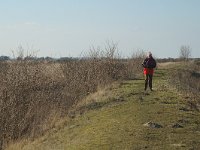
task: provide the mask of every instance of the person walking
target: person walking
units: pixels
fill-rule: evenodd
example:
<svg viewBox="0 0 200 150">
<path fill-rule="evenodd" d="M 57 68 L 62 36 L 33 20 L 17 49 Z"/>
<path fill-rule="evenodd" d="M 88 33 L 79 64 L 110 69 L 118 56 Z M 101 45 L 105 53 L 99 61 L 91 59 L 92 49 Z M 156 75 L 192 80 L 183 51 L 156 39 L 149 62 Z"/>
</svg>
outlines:
<svg viewBox="0 0 200 150">
<path fill-rule="evenodd" d="M 143 61 L 142 65 L 144 68 L 143 72 L 144 70 L 145 82 L 145 86 L 144 90 L 146 91 L 149 84 L 149 86 L 150 90 L 153 91 L 152 86 L 152 82 L 154 71 L 154 67 L 155 69 L 157 64 L 154 58 L 153 57 L 151 52 L 148 52 L 148 54 L 144 61 Z"/>
</svg>

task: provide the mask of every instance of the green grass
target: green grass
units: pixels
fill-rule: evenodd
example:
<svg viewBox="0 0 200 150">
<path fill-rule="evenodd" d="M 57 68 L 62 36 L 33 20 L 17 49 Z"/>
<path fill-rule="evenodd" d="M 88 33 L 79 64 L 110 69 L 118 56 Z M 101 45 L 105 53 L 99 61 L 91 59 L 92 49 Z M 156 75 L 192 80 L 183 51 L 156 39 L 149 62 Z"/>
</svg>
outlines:
<svg viewBox="0 0 200 150">
<path fill-rule="evenodd" d="M 168 85 L 167 80 L 169 73 L 169 69 L 162 69 L 162 68 L 155 71 L 154 82 L 154 91 L 152 92 L 148 91 L 144 93 L 144 80 L 141 79 L 137 80 L 124 81 L 110 88 L 108 88 L 94 100 L 90 101 L 82 106 L 79 106 L 85 109 L 84 113 L 64 122 L 60 127 L 56 127 L 43 136 L 33 141 L 28 140 L 19 142 L 12 145 L 7 149 L 19 149 L 30 150 L 35 149 L 40 150 L 48 150 L 52 149 L 59 150 L 85 150 L 104 149 L 106 150 L 115 149 L 140 150 L 146 149 L 153 150 L 177 150 L 200 149 L 200 113 L 194 110 L 184 111 L 180 110 L 180 108 L 185 107 L 185 101 L 182 95 Z M 163 128 L 152 128 L 142 125 L 150 121 L 163 125 Z M 175 124 L 178 123 L 184 127 L 182 128 L 171 128 Z"/>
</svg>

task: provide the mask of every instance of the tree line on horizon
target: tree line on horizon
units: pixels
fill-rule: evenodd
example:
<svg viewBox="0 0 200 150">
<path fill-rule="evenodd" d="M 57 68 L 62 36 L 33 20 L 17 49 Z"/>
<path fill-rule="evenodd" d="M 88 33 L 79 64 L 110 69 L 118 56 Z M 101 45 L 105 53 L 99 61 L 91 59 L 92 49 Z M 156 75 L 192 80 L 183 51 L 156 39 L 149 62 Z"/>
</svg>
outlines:
<svg viewBox="0 0 200 150">
<path fill-rule="evenodd" d="M 24 52 L 25 51 L 24 48 L 21 46 L 19 46 L 17 52 L 17 56 L 16 58 L 13 50 L 13 55 L 14 57 L 12 58 L 8 56 L 3 56 L 5 55 L 0 56 L 0 61 L 4 61 L 19 60 L 39 61 L 65 61 L 81 59 L 90 59 L 87 57 L 64 57 L 56 58 L 47 56 L 45 57 L 38 57 L 34 54 L 27 54 L 25 57 Z M 160 62 L 166 62 L 173 61 L 171 62 L 180 61 L 197 60 L 199 60 L 200 58 L 191 58 L 192 54 L 192 50 L 190 46 L 186 45 L 182 45 L 179 50 L 179 57 L 177 58 L 167 57 L 169 58 L 155 58 Z M 143 50 L 139 50 L 138 54 L 143 54 L 145 57 L 145 52 Z M 112 45 L 117 46 L 117 43 L 112 43 Z M 107 43 L 109 47 L 109 45 L 111 43 Z M 124 59 L 126 58 L 122 58 L 120 59 Z M 129 59 L 128 57 L 127 59 Z M 94 50 L 94 47 L 93 48 Z"/>
</svg>

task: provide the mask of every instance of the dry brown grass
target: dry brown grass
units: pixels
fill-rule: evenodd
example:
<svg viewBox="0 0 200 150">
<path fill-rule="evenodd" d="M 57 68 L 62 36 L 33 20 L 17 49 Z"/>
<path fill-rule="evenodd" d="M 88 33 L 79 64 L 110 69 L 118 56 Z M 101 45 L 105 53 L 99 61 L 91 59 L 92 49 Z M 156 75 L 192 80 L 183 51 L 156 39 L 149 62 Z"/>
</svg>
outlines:
<svg viewBox="0 0 200 150">
<path fill-rule="evenodd" d="M 62 62 L 32 61 L 21 59 L 14 61 L 0 63 L 0 86 L 0 142 L 0 149 L 4 147 L 9 143 L 20 139 L 24 139 L 28 138 L 33 139 L 43 134 L 48 130 L 54 127 L 59 118 L 67 116 L 71 107 L 89 94 L 97 91 L 97 89 L 105 86 L 117 80 L 121 80 L 129 78 L 133 78 L 136 72 L 134 69 L 138 61 L 136 63 L 135 59 L 121 59 L 115 56 L 116 45 L 112 46 L 109 45 L 103 55 L 94 51 L 90 55 L 87 59 L 73 60 Z"/>
<path fill-rule="evenodd" d="M 185 62 L 179 63 L 179 64 L 178 68 L 174 69 L 172 72 L 170 80 L 173 85 L 175 85 L 178 90 L 182 91 L 188 101 L 188 106 L 194 108 L 191 108 L 199 111 L 200 109 L 200 98 L 199 94 L 200 90 L 200 67 L 199 62 L 191 61 L 193 62 Z"/>
</svg>

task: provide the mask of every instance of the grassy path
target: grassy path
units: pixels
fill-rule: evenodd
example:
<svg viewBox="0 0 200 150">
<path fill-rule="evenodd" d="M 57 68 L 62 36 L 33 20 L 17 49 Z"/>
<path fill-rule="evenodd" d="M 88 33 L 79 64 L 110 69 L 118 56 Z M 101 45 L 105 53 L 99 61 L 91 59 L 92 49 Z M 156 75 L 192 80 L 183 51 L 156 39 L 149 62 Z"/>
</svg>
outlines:
<svg viewBox="0 0 200 150">
<path fill-rule="evenodd" d="M 11 145 L 9 149 L 19 149 L 30 150 L 34 149 L 41 150 L 49 150 L 53 149 L 58 150 L 80 150 L 84 149 L 89 150 L 99 149 L 112 150 L 122 149 L 133 150 L 141 150 L 145 149 L 150 150 L 178 150 L 176 149 L 185 150 L 193 149 L 195 150 L 200 149 L 200 113 L 193 110 L 184 111 L 185 105 L 185 98 L 174 89 L 170 88 L 167 83 L 168 71 L 167 69 L 158 69 L 155 74 L 154 81 L 154 91 L 152 92 L 148 91 L 144 93 L 143 88 L 144 80 L 138 80 L 124 81 L 111 87 L 92 97 L 94 99 L 86 102 L 88 103 L 83 108 L 88 110 L 86 112 L 64 123 L 59 127 L 57 127 L 42 137 L 32 142 L 28 141 L 19 142 L 18 144 Z M 162 125 L 162 128 L 154 128 L 143 125 L 149 121 Z M 182 127 L 176 127 L 176 125 L 181 125 Z M 171 127 L 175 124 L 175 128 Z"/>
</svg>

